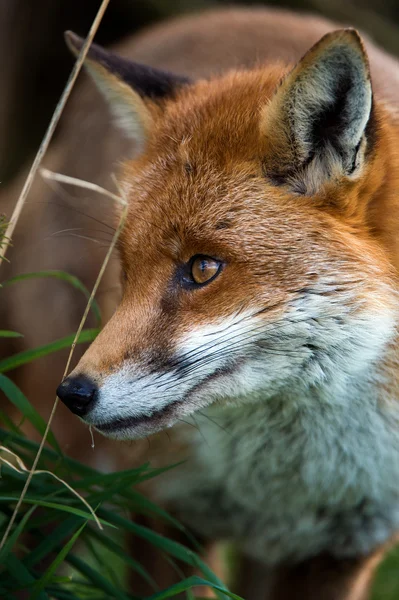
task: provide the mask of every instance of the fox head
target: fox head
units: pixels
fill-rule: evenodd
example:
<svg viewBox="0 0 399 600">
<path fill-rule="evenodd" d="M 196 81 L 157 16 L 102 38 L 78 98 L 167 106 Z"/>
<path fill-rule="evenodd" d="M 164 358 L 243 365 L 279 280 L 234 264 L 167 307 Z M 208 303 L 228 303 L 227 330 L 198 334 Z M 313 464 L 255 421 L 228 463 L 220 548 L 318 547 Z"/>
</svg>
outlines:
<svg viewBox="0 0 399 600">
<path fill-rule="evenodd" d="M 100 432 L 118 438 L 132 438 L 158 431 L 213 403 L 264 402 L 287 389 L 304 390 L 333 383 L 343 389 L 371 371 L 392 336 L 394 320 L 394 294 L 389 261 L 374 234 L 372 211 L 385 185 L 386 146 L 382 153 L 383 124 L 378 107 L 374 106 L 368 60 L 358 33 L 348 29 L 327 34 L 293 67 L 277 64 L 228 73 L 215 79 L 195 81 L 124 60 L 93 45 L 84 64 L 109 103 L 112 114 L 132 143 L 132 154 L 123 166 L 119 179 L 130 204 L 127 220 L 118 244 L 123 275 L 123 296 L 117 311 L 68 378 L 58 387 L 58 395 L 72 410 Z M 83 41 L 69 33 L 67 42 L 76 54 Z"/>
</svg>

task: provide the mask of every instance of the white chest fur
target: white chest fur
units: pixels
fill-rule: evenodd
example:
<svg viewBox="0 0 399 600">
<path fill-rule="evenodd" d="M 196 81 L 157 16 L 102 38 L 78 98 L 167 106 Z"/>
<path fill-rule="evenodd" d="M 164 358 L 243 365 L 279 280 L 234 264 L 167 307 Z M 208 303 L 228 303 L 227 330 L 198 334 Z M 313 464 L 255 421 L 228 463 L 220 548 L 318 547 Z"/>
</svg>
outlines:
<svg viewBox="0 0 399 600">
<path fill-rule="evenodd" d="M 389 538 L 399 525 L 399 407 L 394 402 L 381 405 L 371 393 L 369 387 L 357 384 L 346 389 L 308 390 L 305 398 L 293 393 L 280 397 L 234 407 L 212 408 L 195 418 L 201 432 L 193 438 L 193 428 L 189 433 L 194 451 L 193 462 L 168 487 L 167 495 L 193 526 L 211 535 L 231 537 L 240 542 L 249 553 L 271 564 L 283 560 L 299 560 L 327 550 L 337 556 L 351 556 L 366 553 Z"/>
</svg>

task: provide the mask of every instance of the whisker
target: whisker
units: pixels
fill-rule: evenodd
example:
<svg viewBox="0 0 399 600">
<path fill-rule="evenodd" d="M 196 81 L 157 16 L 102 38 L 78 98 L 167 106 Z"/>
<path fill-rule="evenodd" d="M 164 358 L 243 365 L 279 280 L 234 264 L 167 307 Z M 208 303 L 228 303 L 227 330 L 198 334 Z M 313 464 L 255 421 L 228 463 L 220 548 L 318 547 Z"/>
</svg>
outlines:
<svg viewBox="0 0 399 600">
<path fill-rule="evenodd" d="M 56 232 L 51 233 L 49 237 L 51 237 L 59 235 L 59 234 L 72 232 L 79 231 L 90 231 L 97 232 L 103 234 L 107 236 L 109 235 L 109 238 L 106 239 L 110 241 L 112 240 L 112 236 L 110 232 L 99 230 L 92 228 L 80 227 L 76 227 L 74 228 L 68 228 L 56 231 Z"/>
<path fill-rule="evenodd" d="M 187 421 L 181 418 L 179 418 L 178 421 L 186 424 L 187 425 L 188 425 L 199 430 L 198 425 L 193 424 L 195 423 L 190 423 Z"/>
<path fill-rule="evenodd" d="M 202 412 L 203 411 L 198 411 L 198 412 L 201 416 L 206 418 L 216 426 L 222 430 L 230 435 L 233 433 L 218 423 L 208 415 L 207 414 Z"/>
<path fill-rule="evenodd" d="M 241 333 L 236 333 L 230 336 L 220 336 L 211 343 L 207 342 L 199 346 L 194 350 L 183 354 L 170 363 L 171 367 L 175 367 L 177 374 L 185 375 L 189 369 L 207 358 L 214 358 L 225 352 L 234 348 L 242 343 L 252 339 L 257 336 L 259 331 L 269 335 L 278 331 L 287 326 L 287 319 L 277 321 L 270 326 L 262 324 L 254 328 L 245 335 Z M 282 354 L 291 353 L 296 352 L 289 348 L 281 352 L 277 352 Z M 215 348 L 222 344 L 224 345 L 217 352 L 209 353 Z M 294 322 L 306 321 L 306 319 L 299 319 Z M 275 353 L 274 349 L 270 348 L 271 353 Z M 183 362 L 189 363 L 184 366 Z M 162 373 L 158 377 L 162 378 Z M 263 338 L 261 341 L 264 342 Z"/>
<path fill-rule="evenodd" d="M 205 356 L 203 362 L 199 360 L 188 369 L 184 374 L 184 382 L 189 383 L 197 379 L 195 375 L 193 376 L 198 369 L 213 363 L 218 359 L 223 358 L 225 354 L 229 358 L 231 358 L 230 354 L 231 350 L 241 344 L 241 340 L 231 345 L 231 347 L 227 347 L 222 349 L 216 353 Z M 301 350 L 294 351 L 290 348 L 278 350 L 271 348 L 264 348 L 261 349 L 263 354 L 270 354 L 276 356 L 281 356 L 294 355 L 305 358 L 306 355 Z M 176 382 L 165 382 L 163 383 L 158 383 L 157 388 L 158 390 L 162 389 L 163 398 L 168 392 L 174 388 Z M 245 347 L 250 347 L 253 341 L 250 335 L 243 345 Z"/>
<path fill-rule="evenodd" d="M 90 214 L 78 209 L 75 207 L 70 205 L 65 202 L 57 202 L 53 200 L 49 201 L 33 201 L 26 203 L 30 205 L 38 204 L 42 204 L 58 206 L 74 212 L 78 214 L 86 217 L 108 228 L 114 233 L 116 229 L 114 227 Z"/>
<path fill-rule="evenodd" d="M 120 290 L 120 286 L 116 285 L 114 286 L 112 286 L 106 289 L 103 289 L 98 292 L 96 296 L 97 298 L 106 294 L 110 293 L 115 290 Z"/>
<path fill-rule="evenodd" d="M 222 341 L 227 339 L 228 340 L 236 338 L 234 337 L 239 337 L 243 334 L 239 332 L 228 338 L 224 338 L 220 336 L 211 342 L 205 342 L 199 346 L 194 349 L 180 355 L 178 360 L 179 362 L 184 360 L 189 359 L 198 354 L 202 353 L 204 349 L 211 349 Z M 249 320 L 257 316 L 261 311 L 245 316 L 239 321 L 234 324 L 234 328 L 238 325 L 242 324 L 243 321 Z M 261 325 L 256 327 L 251 330 L 254 331 L 258 329 L 264 329 L 267 333 L 271 331 L 270 324 L 266 324 L 262 323 Z M 281 323 L 286 324 L 287 322 L 287 318 L 283 318 L 285 319 L 280 319 L 271 324 L 273 327 L 277 324 Z M 224 328 L 223 332 L 227 330 Z M 232 327 L 230 326 L 227 331 Z"/>
<path fill-rule="evenodd" d="M 69 233 L 66 235 L 53 235 L 47 236 L 43 239 L 48 239 L 51 237 L 61 238 L 64 237 L 73 237 L 81 239 L 83 239 L 94 242 L 94 243 L 101 244 L 101 242 L 105 241 L 107 240 L 100 240 L 96 238 L 89 236 L 82 235 L 74 233 Z M 109 247 L 107 246 L 102 246 L 105 247 Z"/>
<path fill-rule="evenodd" d="M 56 205 L 72 210 L 77 213 L 92 219 L 106 226 L 115 231 L 115 229 L 107 224 L 102 222 L 94 217 L 67 204 L 63 203 L 59 203 L 52 201 L 48 203 Z M 63 187 L 52 180 L 45 180 L 48 182 L 49 186 L 61 196 L 69 200 L 69 202 L 72 198 L 74 200 L 77 198 L 67 193 Z M 141 220 L 147 224 L 152 226 L 160 230 L 164 233 L 168 234 L 168 231 L 157 224 L 141 216 L 142 215 L 135 214 L 135 219 Z M 158 203 L 158 207 L 161 208 L 159 204 Z"/>
<path fill-rule="evenodd" d="M 208 447 L 210 447 L 208 440 L 207 440 L 197 422 L 194 415 L 190 415 L 190 418 L 192 418 L 196 424 L 196 428 L 198 431 L 201 437 Z"/>
</svg>

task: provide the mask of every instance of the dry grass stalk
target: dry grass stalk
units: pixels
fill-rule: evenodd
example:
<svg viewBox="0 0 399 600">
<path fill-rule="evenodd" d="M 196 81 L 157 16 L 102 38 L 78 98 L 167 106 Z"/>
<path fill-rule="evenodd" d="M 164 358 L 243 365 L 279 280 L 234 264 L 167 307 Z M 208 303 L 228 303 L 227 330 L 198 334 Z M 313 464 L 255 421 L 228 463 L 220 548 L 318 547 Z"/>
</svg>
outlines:
<svg viewBox="0 0 399 600">
<path fill-rule="evenodd" d="M 0 464 L 6 464 L 10 468 L 21 474 L 26 473 L 30 471 L 26 466 L 20 457 L 5 446 L 0 445 Z M 40 474 L 46 474 L 51 476 L 61 483 L 83 503 L 91 514 L 92 514 L 93 518 L 100 529 L 104 529 L 103 528 L 98 518 L 92 508 L 84 498 L 65 481 L 50 471 L 46 470 L 36 470 L 31 474 L 35 475 Z M 1 452 L 10 454 L 14 459 L 16 464 L 11 463 L 10 461 L 1 456 Z"/>
<path fill-rule="evenodd" d="M 0 254 L 0 267 L 5 257 L 6 253 L 11 241 L 14 230 L 19 218 L 38 169 L 47 150 L 57 125 L 84 61 L 84 60 L 110 0 L 102 0 L 102 2 L 88 34 L 79 54 L 64 90 L 58 103 L 30 170 L 17 202 L 5 233 L 2 254 Z"/>
<path fill-rule="evenodd" d="M 123 228 L 126 219 L 128 208 L 128 204 L 126 200 L 123 196 L 123 190 L 114 178 L 115 185 L 122 196 L 116 196 L 110 192 L 98 186 L 94 186 L 89 182 L 73 178 L 73 180 L 60 174 L 53 174 L 47 170 L 43 173 L 47 179 L 51 178 L 87 188 L 92 189 L 106 196 L 118 200 L 123 206 L 119 222 L 93 288 L 78 329 L 75 335 L 64 372 L 63 380 L 67 374 L 69 369 L 76 343 L 81 333 L 95 295 L 118 238 Z M 46 428 L 37 453 L 20 496 L 2 539 L 0 543 L 0 550 L 4 545 L 12 528 L 14 522 L 34 474 L 44 446 L 58 403 L 58 397 L 56 397 Z"/>
</svg>

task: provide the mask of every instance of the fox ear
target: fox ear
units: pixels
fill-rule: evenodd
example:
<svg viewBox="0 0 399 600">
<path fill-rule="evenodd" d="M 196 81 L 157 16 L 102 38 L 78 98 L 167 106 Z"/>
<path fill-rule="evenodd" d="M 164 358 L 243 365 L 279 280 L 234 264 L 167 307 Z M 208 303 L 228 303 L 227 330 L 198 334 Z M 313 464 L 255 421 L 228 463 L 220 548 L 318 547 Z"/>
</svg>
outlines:
<svg viewBox="0 0 399 600">
<path fill-rule="evenodd" d="M 309 194 L 315 193 L 327 180 L 356 174 L 363 164 L 367 142 L 367 125 L 370 119 L 372 107 L 372 93 L 368 60 L 361 39 L 355 30 L 345 29 L 327 34 L 309 51 L 286 77 L 270 102 L 263 111 L 261 121 L 261 132 L 266 143 L 265 162 L 265 173 L 277 184 L 287 183 L 300 193 Z"/>
<path fill-rule="evenodd" d="M 189 79 L 182 76 L 178 76 L 125 59 L 92 43 L 83 64 L 108 103 L 112 114 L 117 124 L 127 136 L 135 141 L 136 152 L 140 152 L 143 148 L 152 128 L 153 119 L 148 100 L 155 102 L 168 97 L 172 97 L 179 88 L 190 83 Z M 84 43 L 83 39 L 68 30 L 65 34 L 66 43 L 74 55 L 78 55 Z"/>
</svg>

